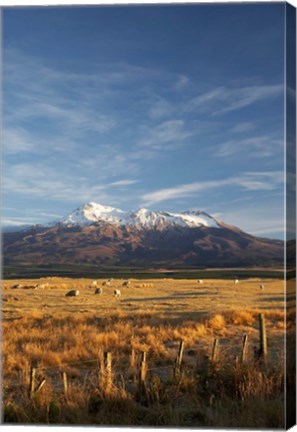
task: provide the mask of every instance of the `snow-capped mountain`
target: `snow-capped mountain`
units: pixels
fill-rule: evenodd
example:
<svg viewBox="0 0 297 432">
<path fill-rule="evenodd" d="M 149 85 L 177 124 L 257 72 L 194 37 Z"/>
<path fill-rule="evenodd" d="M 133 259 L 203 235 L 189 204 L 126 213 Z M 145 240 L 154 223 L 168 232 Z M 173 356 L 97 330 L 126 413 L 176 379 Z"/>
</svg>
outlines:
<svg viewBox="0 0 297 432">
<path fill-rule="evenodd" d="M 5 265 L 20 265 L 25 264 L 53 266 L 58 265 L 86 264 L 100 267 L 159 268 L 172 268 L 229 267 L 282 264 L 284 252 L 283 241 L 260 238 L 253 236 L 214 218 L 203 211 L 187 211 L 175 213 L 160 211 L 155 212 L 144 208 L 129 212 L 91 202 L 80 207 L 65 217 L 45 225 L 35 225 L 19 232 L 3 233 L 3 255 Z"/>
<path fill-rule="evenodd" d="M 52 222 L 48 225 L 54 226 L 52 225 L 61 224 L 67 226 L 72 225 L 83 226 L 87 226 L 95 223 L 102 222 L 114 224 L 121 224 L 126 218 L 126 212 L 119 209 L 108 206 L 101 205 L 94 202 L 91 202 L 78 208 L 71 213 L 64 217 Z"/>
<path fill-rule="evenodd" d="M 204 211 L 186 211 L 179 213 L 174 213 L 162 211 L 155 212 L 145 208 L 141 208 L 136 211 L 124 211 L 120 209 L 102 205 L 94 202 L 85 204 L 63 218 L 52 222 L 46 225 L 49 226 L 61 225 L 68 226 L 87 226 L 100 223 L 106 223 L 118 226 L 124 226 L 135 227 L 141 229 L 164 229 L 170 226 L 197 227 L 212 227 L 219 228 L 220 226 L 218 221 Z"/>
</svg>

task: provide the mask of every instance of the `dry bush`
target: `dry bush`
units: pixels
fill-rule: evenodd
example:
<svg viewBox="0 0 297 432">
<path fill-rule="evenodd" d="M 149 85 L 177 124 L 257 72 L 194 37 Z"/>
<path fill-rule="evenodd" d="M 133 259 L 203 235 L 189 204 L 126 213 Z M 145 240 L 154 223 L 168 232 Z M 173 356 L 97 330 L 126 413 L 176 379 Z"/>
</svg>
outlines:
<svg viewBox="0 0 297 432">
<path fill-rule="evenodd" d="M 235 325 L 252 326 L 255 321 L 255 312 L 253 311 L 242 309 L 235 309 L 237 310 L 232 310 L 224 312 L 224 316 L 226 320 L 227 323 L 230 324 Z"/>
<path fill-rule="evenodd" d="M 212 330 L 216 331 L 224 329 L 226 326 L 226 322 L 224 316 L 220 314 L 215 314 L 214 316 L 209 319 L 206 326 Z"/>
</svg>

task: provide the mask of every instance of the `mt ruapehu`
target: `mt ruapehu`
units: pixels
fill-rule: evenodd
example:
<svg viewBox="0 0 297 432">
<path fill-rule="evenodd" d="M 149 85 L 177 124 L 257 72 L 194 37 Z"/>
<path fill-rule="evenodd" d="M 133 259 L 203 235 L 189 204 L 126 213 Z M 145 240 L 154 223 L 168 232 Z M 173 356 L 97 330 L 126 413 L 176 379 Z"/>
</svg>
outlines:
<svg viewBox="0 0 297 432">
<path fill-rule="evenodd" d="M 255 237 L 235 227 L 218 220 L 203 211 L 185 211 L 174 213 L 163 211 L 156 212 L 143 208 L 136 211 L 126 211 L 92 202 L 80 207 L 65 217 L 44 225 L 33 225 L 21 231 L 3 232 L 3 246 L 4 264 L 32 264 L 36 265 L 53 264 L 84 264 L 139 267 L 156 268 L 182 268 L 227 267 L 282 264 L 283 260 L 284 243 L 280 240 Z"/>
</svg>

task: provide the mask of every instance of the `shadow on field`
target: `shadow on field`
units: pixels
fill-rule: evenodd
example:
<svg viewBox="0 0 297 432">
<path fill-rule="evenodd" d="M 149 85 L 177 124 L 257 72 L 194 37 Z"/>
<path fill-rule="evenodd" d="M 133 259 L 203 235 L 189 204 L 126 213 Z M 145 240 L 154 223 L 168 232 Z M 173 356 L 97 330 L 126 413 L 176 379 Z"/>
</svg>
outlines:
<svg viewBox="0 0 297 432">
<path fill-rule="evenodd" d="M 196 312 L 182 311 L 177 311 L 172 308 L 165 313 L 167 314 L 162 316 L 149 313 L 134 314 L 128 315 L 124 317 L 115 315 L 107 317 L 92 317 L 86 318 L 85 323 L 87 325 L 96 325 L 98 330 L 99 328 L 106 329 L 106 325 L 121 323 L 129 323 L 136 327 L 143 325 L 150 325 L 153 331 L 155 327 L 158 328 L 163 325 L 179 325 L 182 323 L 189 321 L 202 322 L 209 317 L 209 312 L 203 311 Z"/>
<path fill-rule="evenodd" d="M 286 296 L 279 296 L 277 297 L 265 297 L 260 300 L 262 300 L 268 302 L 280 302 L 284 301 L 285 297 Z"/>
<path fill-rule="evenodd" d="M 121 303 L 134 302 L 157 301 L 176 300 L 179 300 L 185 298 L 191 298 L 200 297 L 206 295 L 210 295 L 214 293 L 208 291 L 204 291 L 202 292 L 197 292 L 177 293 L 169 296 L 157 297 L 149 297 L 131 298 L 123 299 L 122 298 Z"/>
</svg>

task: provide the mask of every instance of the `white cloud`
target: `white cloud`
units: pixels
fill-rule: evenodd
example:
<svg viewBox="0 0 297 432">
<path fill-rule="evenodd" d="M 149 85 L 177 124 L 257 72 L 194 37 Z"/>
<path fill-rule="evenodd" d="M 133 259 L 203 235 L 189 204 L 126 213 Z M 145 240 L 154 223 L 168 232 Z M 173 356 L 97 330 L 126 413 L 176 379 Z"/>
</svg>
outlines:
<svg viewBox="0 0 297 432">
<path fill-rule="evenodd" d="M 10 128 L 3 129 L 3 153 L 11 155 L 15 154 L 19 154 L 21 152 L 30 152 L 34 150 L 34 146 L 32 140 L 30 139 L 30 135 L 27 131 L 19 127 L 14 129 Z"/>
<path fill-rule="evenodd" d="M 182 143 L 188 137 L 192 136 L 193 132 L 185 128 L 185 121 L 181 119 L 175 119 L 163 122 L 155 126 L 150 128 L 146 127 L 143 131 L 143 138 L 138 142 L 142 146 L 146 146 L 155 149 L 167 149 L 174 148 Z"/>
<path fill-rule="evenodd" d="M 261 101 L 273 99 L 282 95 L 284 91 L 284 86 L 280 84 L 274 85 L 263 85 L 233 88 L 224 86 L 215 88 L 207 92 L 195 97 L 188 101 L 184 108 L 187 111 L 197 111 L 203 113 L 209 113 L 212 115 L 220 115 L 247 107 Z"/>
<path fill-rule="evenodd" d="M 44 102 L 40 102 L 32 98 L 29 105 L 22 106 L 11 114 L 5 117 L 8 122 L 15 122 L 42 119 L 54 122 L 56 127 L 68 132 L 76 128 L 88 130 L 92 130 L 98 132 L 103 132 L 111 130 L 115 124 L 115 122 L 111 117 L 102 114 L 98 114 L 91 109 L 91 107 L 85 107 L 78 105 L 71 104 L 68 100 L 68 106 L 59 106 L 59 99 L 56 103 Z"/>
<path fill-rule="evenodd" d="M 180 75 L 176 81 L 174 87 L 177 90 L 182 90 L 188 85 L 190 81 L 188 77 L 185 75 Z"/>
<path fill-rule="evenodd" d="M 172 104 L 169 104 L 167 100 L 159 96 L 154 96 L 153 100 L 149 109 L 149 114 L 152 119 L 156 119 L 157 120 L 161 118 L 169 116 L 172 113 L 173 109 L 171 105 Z"/>
<path fill-rule="evenodd" d="M 283 173 L 279 171 L 274 172 L 263 172 L 265 173 L 251 172 L 245 173 L 241 175 L 219 180 L 196 182 L 181 185 L 169 188 L 166 188 L 145 194 L 143 197 L 144 202 L 148 205 L 155 204 L 155 203 L 169 200 L 175 200 L 182 197 L 188 197 L 207 190 L 228 187 L 239 187 L 245 190 L 255 191 L 264 190 L 272 190 L 282 185 L 283 181 Z"/>
<path fill-rule="evenodd" d="M 37 223 L 42 221 L 42 219 L 41 218 L 29 217 L 19 217 L 15 218 L 3 217 L 3 219 L 1 221 L 2 226 L 11 226 L 29 225 Z"/>
<path fill-rule="evenodd" d="M 243 133 L 248 132 L 254 129 L 255 129 L 255 124 L 251 122 L 240 122 L 230 129 L 230 132 L 233 133 Z"/>
<path fill-rule="evenodd" d="M 275 139 L 269 136 L 256 136 L 250 138 L 231 140 L 227 141 L 218 146 L 218 150 L 216 151 L 215 155 L 219 157 L 229 157 L 240 154 L 245 155 L 247 154 L 251 157 L 268 157 L 274 154 L 278 151 L 282 150 L 283 146 L 283 141 Z"/>
<path fill-rule="evenodd" d="M 284 209 L 273 199 L 261 201 L 259 199 L 256 204 L 246 205 L 234 207 L 222 211 L 221 218 L 225 222 L 231 225 L 235 225 L 244 231 L 253 235 L 260 236 L 279 237 L 280 233 L 284 233 Z"/>
<path fill-rule="evenodd" d="M 96 176 L 85 175 L 84 169 L 73 177 L 73 167 L 70 161 L 65 161 L 63 167 L 48 163 L 45 161 L 22 163 L 7 166 L 2 179 L 3 189 L 7 195 L 19 195 L 28 198 L 46 199 L 50 201 L 80 202 L 83 203 L 91 200 L 105 203 L 109 203 L 115 198 L 114 194 L 121 194 L 116 190 L 125 187 L 127 188 L 137 183 L 138 179 L 122 179 L 110 181 L 111 175 L 118 178 L 119 174 L 118 163 L 122 166 L 122 162 L 110 160 L 110 165 L 107 161 L 100 174 L 100 178 Z"/>
<path fill-rule="evenodd" d="M 133 184 L 138 183 L 138 180 L 128 179 L 121 179 L 123 180 L 119 180 L 111 183 L 107 186 L 128 186 Z"/>
</svg>

